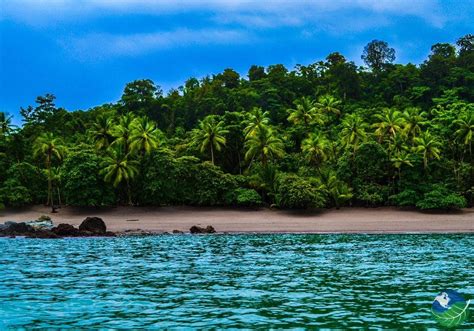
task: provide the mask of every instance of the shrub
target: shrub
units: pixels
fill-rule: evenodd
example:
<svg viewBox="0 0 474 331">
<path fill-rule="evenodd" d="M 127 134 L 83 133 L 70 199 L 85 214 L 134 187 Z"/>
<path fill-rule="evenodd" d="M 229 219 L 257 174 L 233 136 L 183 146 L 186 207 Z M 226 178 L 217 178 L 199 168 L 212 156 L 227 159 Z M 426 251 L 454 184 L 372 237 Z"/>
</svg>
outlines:
<svg viewBox="0 0 474 331">
<path fill-rule="evenodd" d="M 462 208 L 466 206 L 466 202 L 465 198 L 455 193 L 450 191 L 443 185 L 435 184 L 430 191 L 424 194 L 422 199 L 416 203 L 416 207 L 422 209 L 427 210 L 425 209 L 437 210 L 435 209 L 444 210 Z"/>
<path fill-rule="evenodd" d="M 231 192 L 233 193 L 234 203 L 238 205 L 239 206 L 248 207 L 252 207 L 261 206 L 262 204 L 262 199 L 259 193 L 253 189 L 239 188 Z"/>
<path fill-rule="evenodd" d="M 324 207 L 326 202 L 323 193 L 310 181 L 304 178 L 299 177 L 295 175 L 282 175 L 278 181 L 277 202 L 281 208 L 301 209 L 310 208 L 320 208 Z"/>
<path fill-rule="evenodd" d="M 12 188 L 17 187 L 15 194 L 10 194 L 11 199 L 10 202 L 4 201 L 9 205 L 14 199 L 19 205 L 24 205 L 32 203 L 43 203 L 46 201 L 47 191 L 47 180 L 44 172 L 31 164 L 26 162 L 22 162 L 18 163 L 13 163 L 7 172 L 7 180 L 3 186 Z M 12 197 L 16 194 L 16 198 Z"/>
<path fill-rule="evenodd" d="M 4 202 L 6 205 L 14 207 L 21 207 L 32 203 L 32 198 L 29 189 L 21 185 L 16 179 L 10 179 L 5 182 L 3 186 L 0 190 L 0 200 Z"/>
<path fill-rule="evenodd" d="M 219 167 L 215 166 L 208 162 L 201 163 L 199 159 L 187 156 L 176 159 L 170 151 L 158 151 L 149 157 L 145 166 L 145 174 L 142 185 L 143 189 L 140 197 L 142 204 L 161 205 L 177 205 L 184 204 L 210 206 L 215 205 L 225 205 L 227 196 L 237 188 L 237 180 L 232 176 L 223 172 Z"/>
<path fill-rule="evenodd" d="M 388 187 L 373 183 L 368 184 L 359 185 L 356 197 L 359 201 L 363 202 L 366 206 L 376 206 L 382 204 L 386 200 L 388 193 Z"/>
<path fill-rule="evenodd" d="M 115 195 L 111 187 L 103 181 L 103 177 L 100 173 L 101 167 L 100 165 L 101 161 L 100 157 L 90 152 L 79 152 L 69 156 L 65 161 L 62 171 L 63 185 L 63 194 L 67 204 L 77 206 L 98 206 L 111 205 L 115 203 Z"/>
<path fill-rule="evenodd" d="M 389 197 L 390 202 L 396 205 L 397 206 L 416 206 L 417 202 L 421 199 L 421 195 L 419 193 L 412 189 L 406 189 L 396 194 Z"/>
</svg>

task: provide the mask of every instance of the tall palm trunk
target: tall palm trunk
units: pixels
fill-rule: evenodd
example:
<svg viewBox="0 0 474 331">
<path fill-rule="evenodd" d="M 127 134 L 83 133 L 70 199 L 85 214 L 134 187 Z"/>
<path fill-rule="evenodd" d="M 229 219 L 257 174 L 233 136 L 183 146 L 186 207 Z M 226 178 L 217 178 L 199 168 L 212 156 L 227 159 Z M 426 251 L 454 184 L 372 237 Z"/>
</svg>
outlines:
<svg viewBox="0 0 474 331">
<path fill-rule="evenodd" d="M 212 142 L 211 142 L 210 146 L 211 156 L 211 160 L 213 165 L 215 164 L 214 159 L 214 150 Z"/>
<path fill-rule="evenodd" d="M 126 181 L 127 191 L 128 203 L 131 207 L 133 204 L 131 194 L 131 189 L 129 181 L 128 180 Z"/>
<path fill-rule="evenodd" d="M 47 201 L 46 205 L 51 206 L 52 206 L 52 182 L 51 163 L 51 152 L 48 152 L 47 158 L 46 165 L 48 172 L 48 192 Z"/>
</svg>

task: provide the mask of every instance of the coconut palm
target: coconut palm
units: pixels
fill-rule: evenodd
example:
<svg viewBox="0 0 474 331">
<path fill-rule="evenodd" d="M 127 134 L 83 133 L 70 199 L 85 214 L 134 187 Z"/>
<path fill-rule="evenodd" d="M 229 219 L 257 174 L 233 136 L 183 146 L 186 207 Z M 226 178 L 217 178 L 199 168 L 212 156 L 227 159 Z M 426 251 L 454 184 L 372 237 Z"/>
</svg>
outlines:
<svg viewBox="0 0 474 331">
<path fill-rule="evenodd" d="M 12 130 L 14 126 L 11 124 L 13 116 L 8 114 L 4 112 L 0 112 L 0 135 L 5 136 L 3 135 L 8 135 Z"/>
<path fill-rule="evenodd" d="M 136 118 L 131 124 L 131 132 L 129 140 L 130 140 L 130 148 L 132 152 L 140 154 L 147 154 L 158 147 L 159 141 L 160 132 L 152 122 L 147 119 L 148 118 L 142 117 L 144 118 Z"/>
<path fill-rule="evenodd" d="M 323 95 L 318 98 L 318 102 L 316 103 L 316 107 L 326 113 L 332 113 L 338 115 L 340 115 L 341 111 L 340 112 L 341 101 L 334 97 L 330 95 Z"/>
<path fill-rule="evenodd" d="M 398 173 L 399 181 L 401 181 L 401 170 L 402 166 L 406 165 L 407 166 L 413 167 L 413 165 L 411 162 L 412 155 L 405 151 L 402 152 L 400 151 L 393 157 L 390 160 L 395 168 L 396 168 Z"/>
<path fill-rule="evenodd" d="M 470 156 L 471 154 L 472 156 L 472 142 L 474 134 L 474 112 L 473 114 L 472 112 L 468 114 L 463 118 L 454 121 L 455 124 L 457 124 L 458 128 L 455 133 L 457 139 L 461 140 L 464 144 L 468 146 Z"/>
<path fill-rule="evenodd" d="M 402 132 L 400 132 L 392 136 L 391 135 L 388 144 L 388 151 L 389 157 L 390 159 L 391 155 L 401 153 L 402 151 L 406 151 L 410 148 L 407 144 L 407 136 Z"/>
<path fill-rule="evenodd" d="M 246 126 L 244 130 L 245 137 L 252 135 L 260 128 L 269 124 L 269 114 L 267 111 L 263 112 L 261 108 L 257 107 L 254 107 L 249 113 L 247 120 L 245 122 Z"/>
<path fill-rule="evenodd" d="M 112 135 L 115 139 L 111 145 L 114 146 L 119 146 L 123 148 L 124 154 L 128 154 L 130 151 L 130 137 L 132 133 L 132 124 L 135 118 L 132 113 L 128 113 L 121 116 L 117 125 L 114 126 L 111 131 Z"/>
<path fill-rule="evenodd" d="M 282 157 L 284 154 L 284 145 L 281 139 L 275 135 L 274 130 L 270 127 L 261 127 L 252 135 L 247 137 L 245 144 L 246 151 L 245 158 L 247 161 L 251 161 L 255 159 L 259 159 L 264 166 L 266 165 L 268 160 L 273 158 Z"/>
<path fill-rule="evenodd" d="M 192 131 L 192 144 L 197 145 L 202 153 L 208 150 L 210 151 L 212 164 L 215 164 L 215 151 L 221 151 L 222 147 L 226 145 L 226 140 L 225 136 L 229 131 L 224 128 L 224 122 L 222 121 L 217 122 L 213 115 L 207 117 L 203 120 L 199 122 L 198 127 Z"/>
<path fill-rule="evenodd" d="M 334 173 L 327 171 L 321 173 L 321 179 L 322 185 L 321 187 L 326 193 L 333 201 L 335 205 L 336 209 L 339 209 L 342 202 L 351 199 L 353 195 L 352 190 L 347 184 L 337 178 L 337 177 Z"/>
<path fill-rule="evenodd" d="M 354 153 L 360 145 L 367 139 L 367 135 L 366 131 L 367 125 L 360 116 L 355 114 L 351 114 L 345 116 L 342 122 L 342 129 L 340 134 L 342 145 L 347 148 L 352 146 Z"/>
<path fill-rule="evenodd" d="M 61 160 L 65 152 L 65 148 L 61 139 L 56 137 L 51 133 L 43 133 L 34 141 L 33 148 L 34 157 L 44 159 L 47 172 L 48 184 L 48 195 L 46 205 L 52 205 L 52 182 L 53 178 L 52 171 L 52 163 L 54 159 Z"/>
<path fill-rule="evenodd" d="M 406 108 L 402 115 L 405 121 L 403 131 L 407 136 L 413 138 L 417 136 L 421 131 L 421 127 L 426 123 L 426 119 L 427 113 L 425 112 L 420 112 L 420 109 L 415 107 Z"/>
<path fill-rule="evenodd" d="M 323 162 L 327 159 L 330 146 L 328 139 L 319 133 L 311 133 L 307 138 L 303 140 L 302 145 L 302 150 L 308 162 L 314 165 L 319 168 L 322 162 Z"/>
<path fill-rule="evenodd" d="M 379 121 L 371 126 L 376 128 L 375 134 L 378 138 L 380 143 L 388 137 L 392 137 L 396 135 L 401 130 L 405 123 L 404 118 L 401 112 L 393 108 L 388 108 L 384 110 L 382 114 L 376 114 L 375 118 Z"/>
<path fill-rule="evenodd" d="M 113 120 L 109 117 L 103 115 L 98 117 L 96 122 L 93 125 L 89 132 L 89 134 L 94 142 L 97 150 L 102 150 L 108 147 L 113 140 L 113 136 L 112 132 L 114 124 L 113 125 Z"/>
<path fill-rule="evenodd" d="M 104 176 L 104 180 L 107 182 L 112 183 L 114 187 L 118 187 L 120 184 L 125 183 L 126 185 L 128 201 L 129 205 L 132 205 L 131 192 L 130 183 L 133 179 L 138 173 L 138 161 L 132 159 L 129 154 L 124 154 L 122 150 L 118 148 L 112 148 L 108 150 L 108 154 L 103 160 L 101 164 L 102 168 L 100 172 Z"/>
<path fill-rule="evenodd" d="M 314 123 L 319 124 L 324 124 L 321 114 L 319 114 L 315 105 L 314 101 L 308 97 L 304 97 L 294 102 L 296 107 L 293 109 L 288 109 L 289 114 L 288 121 L 296 125 L 302 125 L 307 128 Z"/>
<path fill-rule="evenodd" d="M 426 169 L 428 166 L 428 161 L 432 159 L 440 159 L 440 154 L 441 150 L 440 149 L 442 145 L 441 142 L 428 131 L 424 131 L 419 136 L 414 139 L 415 144 L 414 151 L 422 155 L 423 159 L 424 168 Z"/>
</svg>

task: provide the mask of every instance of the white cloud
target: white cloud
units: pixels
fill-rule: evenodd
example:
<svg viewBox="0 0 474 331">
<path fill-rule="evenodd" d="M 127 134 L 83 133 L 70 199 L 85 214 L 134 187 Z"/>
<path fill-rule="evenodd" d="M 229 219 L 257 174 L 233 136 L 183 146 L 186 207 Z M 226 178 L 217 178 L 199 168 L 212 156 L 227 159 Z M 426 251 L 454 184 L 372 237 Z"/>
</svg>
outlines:
<svg viewBox="0 0 474 331">
<path fill-rule="evenodd" d="M 340 11 L 360 10 L 371 13 L 398 16 L 404 16 L 408 15 L 418 17 L 437 27 L 442 26 L 446 20 L 437 0 L 321 0 L 317 1 L 305 0 L 295 0 L 291 1 L 279 0 L 258 0 L 254 1 L 246 0 L 102 0 L 22 0 L 14 1 L 0 0 L 1 7 L 0 18 L 8 18 L 34 25 L 44 25 L 71 20 L 75 21 L 84 18 L 98 16 L 113 15 L 118 13 L 137 14 L 148 14 L 161 15 L 197 11 L 207 11 L 217 16 L 219 22 L 238 23 L 246 26 L 269 27 L 274 27 L 280 24 L 286 26 L 300 25 L 309 20 Z"/>
<path fill-rule="evenodd" d="M 245 31 L 235 30 L 228 30 L 206 29 L 198 30 L 180 29 L 172 31 L 160 31 L 148 33 L 124 34 L 117 34 L 95 33 L 79 37 L 65 38 L 60 41 L 61 45 L 78 58 L 83 59 L 98 59 L 112 55 L 117 56 L 132 56 L 165 49 L 198 45 L 231 44 L 245 43 L 254 40 L 254 37 Z"/>
</svg>

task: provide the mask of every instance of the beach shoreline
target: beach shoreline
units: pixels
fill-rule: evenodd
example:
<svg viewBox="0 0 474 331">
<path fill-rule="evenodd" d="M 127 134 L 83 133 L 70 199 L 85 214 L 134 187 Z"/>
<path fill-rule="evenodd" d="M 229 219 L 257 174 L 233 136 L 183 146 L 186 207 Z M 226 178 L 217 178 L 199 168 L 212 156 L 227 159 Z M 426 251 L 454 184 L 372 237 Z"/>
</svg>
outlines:
<svg viewBox="0 0 474 331">
<path fill-rule="evenodd" d="M 210 207 L 128 207 L 94 208 L 63 207 L 58 213 L 52 214 L 47 206 L 33 206 L 28 208 L 18 209 L 8 209 L 0 211 L 0 224 L 9 221 L 22 222 L 36 219 L 42 215 L 50 216 L 54 224 L 67 223 L 77 227 L 87 216 L 96 216 L 102 218 L 107 226 L 107 230 L 117 233 L 163 233 L 175 230 L 187 233 L 192 225 L 204 226 L 212 225 L 218 233 L 236 234 L 241 233 L 293 233 L 297 234 L 314 233 L 462 233 L 474 233 L 474 208 L 466 208 L 459 211 L 447 213 L 429 213 L 390 207 L 366 208 L 351 207 L 346 208 L 311 211 L 300 211 L 274 210 L 262 208 L 257 210 Z"/>
</svg>

